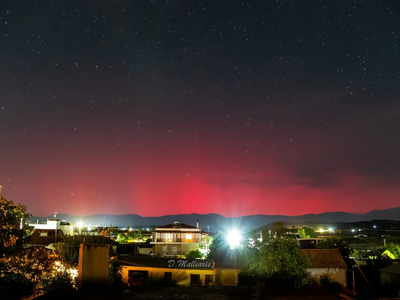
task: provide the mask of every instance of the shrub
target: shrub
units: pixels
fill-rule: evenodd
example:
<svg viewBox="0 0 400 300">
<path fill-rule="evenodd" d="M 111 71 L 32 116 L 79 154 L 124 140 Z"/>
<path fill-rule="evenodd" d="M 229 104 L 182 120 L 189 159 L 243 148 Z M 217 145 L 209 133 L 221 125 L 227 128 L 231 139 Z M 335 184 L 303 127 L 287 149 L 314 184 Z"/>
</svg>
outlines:
<svg viewBox="0 0 400 300">
<path fill-rule="evenodd" d="M 193 249 L 189 251 L 185 254 L 185 257 L 188 259 L 193 259 L 202 258 L 204 257 L 202 253 L 201 254 L 200 250 L 196 249 Z"/>
<path fill-rule="evenodd" d="M 25 297 L 30 297 L 34 292 L 35 284 L 32 280 L 27 279 L 25 275 L 21 273 L 10 273 L 0 277 L 0 299 L 21 299 Z"/>
<path fill-rule="evenodd" d="M 319 284 L 325 289 L 331 292 L 338 293 L 343 289 L 342 285 L 338 282 L 334 280 L 331 274 L 326 273 L 322 275 L 321 275 L 319 279 Z"/>
<path fill-rule="evenodd" d="M 123 286 L 122 275 L 122 268 L 118 262 L 118 260 L 116 259 L 114 259 L 110 261 L 109 270 L 109 284 L 110 288 L 119 288 Z"/>
<path fill-rule="evenodd" d="M 42 288 L 44 292 L 47 292 L 55 290 L 64 290 L 75 289 L 77 285 L 76 284 L 76 280 L 72 278 L 70 274 L 66 271 L 61 271 L 63 272 L 56 272 L 55 276 L 49 275 L 44 277 L 42 283 Z"/>
</svg>

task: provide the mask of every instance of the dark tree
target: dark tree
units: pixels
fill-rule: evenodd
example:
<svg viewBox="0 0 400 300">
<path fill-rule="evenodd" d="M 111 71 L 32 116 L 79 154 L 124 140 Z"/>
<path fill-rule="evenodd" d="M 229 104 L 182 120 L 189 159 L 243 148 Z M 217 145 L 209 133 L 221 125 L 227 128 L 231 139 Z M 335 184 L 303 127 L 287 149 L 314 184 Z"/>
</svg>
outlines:
<svg viewBox="0 0 400 300">
<path fill-rule="evenodd" d="M 340 252 L 344 259 L 348 259 L 351 251 L 352 249 L 348 246 L 346 242 L 340 238 L 332 237 L 330 238 L 326 238 L 321 241 L 319 241 L 316 247 L 319 249 L 339 249 Z"/>
<path fill-rule="evenodd" d="M 207 259 L 213 259 L 217 251 L 218 252 L 219 251 L 228 249 L 229 247 L 221 232 L 218 232 L 213 239 L 209 238 L 211 239 L 209 248 L 209 252 L 207 255 Z"/>
<path fill-rule="evenodd" d="M 2 196 L 0 196 L 0 257 L 6 256 L 17 252 L 23 248 L 24 242 L 26 238 L 25 222 L 31 215 L 27 211 L 27 207 L 20 204 L 17 207 L 12 201 L 8 201 Z"/>
<path fill-rule="evenodd" d="M 273 224 L 271 229 L 266 228 L 261 231 L 261 237 L 255 231 L 252 238 L 247 244 L 244 251 L 242 253 L 246 266 L 243 271 L 243 275 L 254 277 L 260 282 L 268 282 L 273 281 L 281 284 L 288 285 L 298 288 L 308 283 L 308 275 L 306 270 L 309 265 L 309 260 L 307 256 L 301 256 L 299 245 L 294 235 L 288 233 L 288 230 L 284 227 L 283 222 L 277 222 Z"/>
</svg>

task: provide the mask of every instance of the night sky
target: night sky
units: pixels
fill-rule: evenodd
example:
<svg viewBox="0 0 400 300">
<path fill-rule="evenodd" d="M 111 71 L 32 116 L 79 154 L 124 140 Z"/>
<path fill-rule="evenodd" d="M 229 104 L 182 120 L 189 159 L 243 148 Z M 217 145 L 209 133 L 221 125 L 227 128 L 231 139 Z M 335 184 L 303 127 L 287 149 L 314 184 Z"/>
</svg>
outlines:
<svg viewBox="0 0 400 300">
<path fill-rule="evenodd" d="M 39 0 L 1 0 L 0 5 L 0 180 L 3 195 L 8 199 L 28 206 L 28 212 L 45 217 L 55 212 L 82 215 L 102 213 L 150 216 L 184 213 L 217 213 L 227 216 L 258 214 L 277 214 L 294 215 L 332 211 L 364 212 L 400 206 L 400 1 L 298 0 L 275 0 L 253 1 L 217 0 L 194 1 L 184 0 L 109 0 Z"/>
</svg>

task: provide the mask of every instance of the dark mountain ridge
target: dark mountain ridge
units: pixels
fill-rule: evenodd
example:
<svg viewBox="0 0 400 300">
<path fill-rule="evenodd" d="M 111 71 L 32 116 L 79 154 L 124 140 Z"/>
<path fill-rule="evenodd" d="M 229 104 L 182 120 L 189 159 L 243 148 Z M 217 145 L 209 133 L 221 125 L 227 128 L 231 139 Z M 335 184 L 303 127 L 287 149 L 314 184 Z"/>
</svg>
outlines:
<svg viewBox="0 0 400 300">
<path fill-rule="evenodd" d="M 71 222 L 102 226 L 113 226 L 124 227 L 129 226 L 133 228 L 138 228 L 151 227 L 168 224 L 177 221 L 195 226 L 198 219 L 201 227 L 204 231 L 216 232 L 215 231 L 238 227 L 244 230 L 249 230 L 267 225 L 268 224 L 279 221 L 294 223 L 305 222 L 319 222 L 323 223 L 336 222 L 353 222 L 377 220 L 400 220 L 400 207 L 396 207 L 383 210 L 374 210 L 364 214 L 359 214 L 344 212 L 327 212 L 319 214 L 309 214 L 297 216 L 273 215 L 263 215 L 261 214 L 230 218 L 217 214 L 209 213 L 211 214 L 187 214 L 169 215 L 157 217 L 144 217 L 136 214 L 118 215 L 99 214 L 81 217 L 68 214 L 58 214 L 57 218 Z M 47 218 L 54 218 L 54 216 L 44 217 L 39 217 L 31 216 L 30 223 L 45 222 Z"/>
</svg>

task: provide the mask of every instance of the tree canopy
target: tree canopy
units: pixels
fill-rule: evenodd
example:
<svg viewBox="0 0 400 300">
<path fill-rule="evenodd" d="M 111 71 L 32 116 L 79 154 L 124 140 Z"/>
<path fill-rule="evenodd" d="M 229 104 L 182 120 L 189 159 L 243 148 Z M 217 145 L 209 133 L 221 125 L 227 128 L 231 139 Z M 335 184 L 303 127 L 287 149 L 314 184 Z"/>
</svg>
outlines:
<svg viewBox="0 0 400 300">
<path fill-rule="evenodd" d="M 25 228 L 25 220 L 31 216 L 27 211 L 26 206 L 20 204 L 17 206 L 11 201 L 6 200 L 4 197 L 0 196 L 0 299 L 20 299 L 24 297 L 33 297 L 39 293 L 42 277 L 44 273 L 50 270 L 51 266 L 50 254 L 46 251 L 40 250 L 36 248 L 23 248 L 27 235 Z"/>
<path fill-rule="evenodd" d="M 343 258 L 348 259 L 352 250 L 348 245 L 343 239 L 334 237 L 329 237 L 331 238 L 325 238 L 321 241 L 318 242 L 317 247 L 317 248 L 322 249 L 339 249 L 340 252 L 343 257 Z"/>
<path fill-rule="evenodd" d="M 316 235 L 314 228 L 310 227 L 311 226 L 303 225 L 298 231 L 298 235 L 299 233 L 300 238 L 315 238 L 317 237 L 317 233 Z"/>
<path fill-rule="evenodd" d="M 271 229 L 265 228 L 261 231 L 261 236 L 257 236 L 257 232 L 253 232 L 252 237 L 245 247 L 243 252 L 243 256 L 246 266 L 243 271 L 244 275 L 255 277 L 260 281 L 273 281 L 291 285 L 297 288 L 305 285 L 308 281 L 308 275 L 306 271 L 309 265 L 309 260 L 307 256 L 301 256 L 299 245 L 294 234 L 290 234 L 283 224 L 283 222 L 277 222 L 273 224 Z"/>
<path fill-rule="evenodd" d="M 185 257 L 188 259 L 193 259 L 202 258 L 205 256 L 200 252 L 201 251 L 197 249 L 193 249 L 189 251 L 185 254 Z"/>
<path fill-rule="evenodd" d="M 393 243 L 390 243 L 385 246 L 379 247 L 376 251 L 376 255 L 381 258 L 385 258 L 398 259 L 400 258 L 400 246 Z"/>
<path fill-rule="evenodd" d="M 220 250 L 225 250 L 229 248 L 229 247 L 221 232 L 219 232 L 213 237 L 215 238 L 210 237 L 210 240 L 209 251 L 207 255 L 207 259 L 213 259 L 216 252 Z"/>
<path fill-rule="evenodd" d="M 8 201 L 2 196 L 0 196 L 0 257 L 14 253 L 19 250 L 23 249 L 24 240 L 26 237 L 25 226 L 25 222 L 31 215 L 27 211 L 26 206 L 19 204 L 17 207 L 12 201 Z"/>
</svg>

